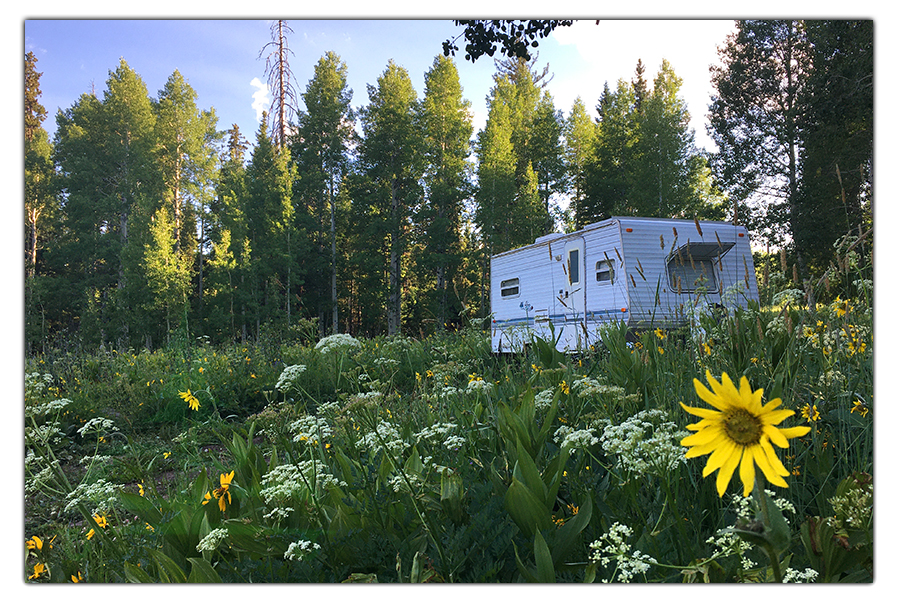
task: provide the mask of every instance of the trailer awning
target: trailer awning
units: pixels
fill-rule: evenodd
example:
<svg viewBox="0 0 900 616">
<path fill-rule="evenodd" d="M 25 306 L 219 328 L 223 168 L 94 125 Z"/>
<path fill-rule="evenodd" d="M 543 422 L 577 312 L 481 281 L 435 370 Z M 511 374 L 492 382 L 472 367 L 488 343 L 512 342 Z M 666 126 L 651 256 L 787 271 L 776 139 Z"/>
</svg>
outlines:
<svg viewBox="0 0 900 616">
<path fill-rule="evenodd" d="M 680 259 L 681 261 L 696 260 L 710 260 L 719 258 L 735 246 L 735 242 L 689 242 L 672 251 L 672 258 Z"/>
</svg>

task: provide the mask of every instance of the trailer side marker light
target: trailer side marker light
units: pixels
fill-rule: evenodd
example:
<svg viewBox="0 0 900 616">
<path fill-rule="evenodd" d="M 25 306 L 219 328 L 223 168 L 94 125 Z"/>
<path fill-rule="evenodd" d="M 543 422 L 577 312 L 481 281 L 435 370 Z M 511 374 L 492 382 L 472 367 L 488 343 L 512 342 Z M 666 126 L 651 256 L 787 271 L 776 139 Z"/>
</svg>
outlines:
<svg viewBox="0 0 900 616">
<path fill-rule="evenodd" d="M 740 237 L 744 237 L 744 233 L 738 233 L 739 238 Z"/>
<path fill-rule="evenodd" d="M 631 232 L 634 230 L 631 228 L 626 228 L 625 231 L 630 233 Z"/>
<path fill-rule="evenodd" d="M 625 313 L 626 311 L 627 313 L 627 308 L 623 308 L 625 307 L 621 308 L 621 312 Z"/>
</svg>

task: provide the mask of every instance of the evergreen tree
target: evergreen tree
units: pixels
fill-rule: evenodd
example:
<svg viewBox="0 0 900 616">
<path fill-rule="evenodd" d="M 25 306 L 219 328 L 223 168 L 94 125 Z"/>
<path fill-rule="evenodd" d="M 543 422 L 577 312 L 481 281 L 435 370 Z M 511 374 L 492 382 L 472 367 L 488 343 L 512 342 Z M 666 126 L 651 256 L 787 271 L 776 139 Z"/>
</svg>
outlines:
<svg viewBox="0 0 900 616">
<path fill-rule="evenodd" d="M 240 338 L 243 342 L 248 336 L 247 324 L 251 255 L 245 210 L 248 199 L 247 174 L 244 157 L 249 145 L 241 134 L 238 126 L 234 124 L 228 131 L 227 147 L 221 165 L 216 188 L 216 197 L 211 206 L 212 221 L 210 239 L 212 248 L 209 269 L 210 284 L 206 288 L 210 324 L 214 331 L 225 333 L 228 339 Z"/>
<path fill-rule="evenodd" d="M 712 137 L 719 151 L 712 159 L 715 174 L 731 198 L 740 206 L 741 222 L 746 222 L 756 234 L 776 244 L 791 238 L 799 212 L 799 178 L 798 153 L 801 147 L 801 103 L 805 81 L 810 69 L 810 50 L 803 22 L 788 20 L 745 20 L 736 22 L 737 29 L 718 52 L 723 66 L 710 67 L 712 82 L 716 92 L 710 105 L 708 118 Z"/>
<path fill-rule="evenodd" d="M 426 301 L 429 312 L 439 328 L 445 328 L 449 320 L 462 311 L 458 301 L 451 303 L 450 289 L 462 262 L 460 239 L 462 214 L 464 203 L 471 191 L 469 176 L 471 167 L 467 160 L 472 129 L 469 101 L 464 99 L 456 67 L 452 60 L 438 55 L 425 76 L 425 92 L 421 110 L 420 124 L 424 140 L 423 144 L 425 200 L 417 218 L 422 238 L 420 255 L 414 260 L 421 276 L 428 272 L 434 279 L 427 283 Z"/>
<path fill-rule="evenodd" d="M 289 231 L 293 216 L 292 189 L 294 174 L 288 150 L 277 148 L 274 142 L 268 137 L 266 127 L 267 118 L 264 113 L 257 135 L 257 143 L 253 151 L 247 174 L 248 197 L 245 212 L 247 224 L 247 234 L 252 252 L 251 283 L 250 287 L 252 314 L 255 324 L 255 337 L 259 339 L 262 323 L 266 321 L 284 324 L 288 313 L 288 306 L 291 301 L 289 280 L 290 269 Z"/>
<path fill-rule="evenodd" d="M 49 137 L 41 125 L 47 114 L 39 99 L 41 93 L 39 83 L 41 73 L 36 73 L 35 66 L 38 59 L 29 51 L 25 57 L 25 106 L 24 182 L 25 226 L 25 337 L 28 348 L 39 341 L 45 341 L 47 336 L 46 319 L 38 316 L 45 313 L 44 300 L 41 290 L 44 281 L 40 281 L 39 255 L 51 237 L 57 234 L 56 225 L 58 217 L 55 187 L 56 176 Z"/>
<path fill-rule="evenodd" d="M 633 88 L 623 80 L 618 80 L 616 91 L 611 91 L 606 83 L 597 106 L 598 121 L 593 155 L 586 164 L 585 193 L 579 218 L 585 225 L 614 215 L 633 214 L 629 209 L 628 195 L 635 156 L 633 151 L 637 138 L 631 115 L 634 101 Z"/>
<path fill-rule="evenodd" d="M 606 85 L 597 107 L 599 117 L 592 155 L 585 165 L 584 197 L 580 202 L 578 218 L 582 225 L 610 216 L 621 215 L 672 218 L 721 218 L 724 214 L 724 197 L 711 180 L 706 156 L 696 148 L 686 104 L 679 92 L 682 82 L 665 58 L 650 90 L 645 86 L 643 63 L 638 62 L 635 79 L 630 83 L 620 80 L 614 93 Z"/>
<path fill-rule="evenodd" d="M 139 329 L 146 319 L 136 310 L 145 289 L 140 270 L 142 252 L 153 204 L 159 195 L 152 153 L 154 145 L 154 117 L 145 84 L 123 59 L 115 71 L 111 71 L 102 103 L 94 94 L 84 94 L 72 108 L 58 114 L 54 151 L 65 196 L 62 212 L 68 231 L 56 258 L 65 265 L 69 293 L 77 294 L 72 303 L 86 333 L 101 344 L 111 340 L 127 344 L 131 327 Z"/>
<path fill-rule="evenodd" d="M 596 135 L 595 123 L 588 114 L 582 99 L 578 97 L 574 102 L 569 115 L 564 124 L 564 161 L 570 189 L 570 210 L 574 215 L 574 226 L 580 228 L 584 226 L 586 189 L 585 184 L 587 180 L 587 166 L 593 152 Z"/>
<path fill-rule="evenodd" d="M 694 133 L 689 127 L 690 116 L 685 102 L 679 95 L 682 80 L 676 75 L 668 61 L 664 59 L 654 82 L 653 90 L 639 106 L 640 96 L 635 88 L 636 139 L 634 172 L 629 193 L 629 205 L 639 216 L 689 218 L 695 216 L 700 205 L 694 201 L 694 184 L 692 158 L 698 154 L 694 145 Z"/>
<path fill-rule="evenodd" d="M 833 244 L 845 234 L 863 235 L 872 225 L 872 190 L 874 118 L 874 95 L 873 21 L 848 20 L 806 21 L 806 29 L 812 51 L 812 67 L 803 96 L 804 119 L 801 137 L 804 144 L 799 157 L 801 175 L 799 196 L 801 204 L 793 230 L 795 244 L 820 271 L 833 256 Z M 857 254 L 866 254 L 868 250 L 859 250 Z"/>
<path fill-rule="evenodd" d="M 567 188 L 564 154 L 564 146 L 562 138 L 564 122 L 562 112 L 555 108 L 552 95 L 545 89 L 535 109 L 531 135 L 529 156 L 537 183 L 537 192 L 544 209 L 546 223 L 545 232 L 552 231 L 553 221 L 561 219 L 562 213 L 554 202 L 556 196 L 565 192 Z"/>
<path fill-rule="evenodd" d="M 332 333 L 338 333 L 337 238 L 337 196 L 350 164 L 350 152 L 356 138 L 353 124 L 355 117 L 351 107 L 352 91 L 347 84 L 347 66 L 335 52 L 328 52 L 316 63 L 313 76 L 302 96 L 306 110 L 299 115 L 298 137 L 294 143 L 294 157 L 303 172 L 297 183 L 296 196 L 299 207 L 298 216 L 302 213 L 304 222 L 298 220 L 298 225 L 307 231 L 318 248 L 317 253 L 308 255 L 309 275 L 307 286 L 314 294 L 309 307 L 314 309 L 319 316 L 320 330 L 324 334 L 326 309 L 330 313 Z M 326 257 L 326 242 L 330 245 L 327 250 L 330 254 Z M 331 273 L 326 280 L 324 272 Z"/>
<path fill-rule="evenodd" d="M 368 85 L 369 104 L 361 112 L 364 133 L 360 149 L 362 169 L 368 178 L 374 183 L 371 203 L 375 216 L 386 223 L 388 294 L 386 310 L 388 336 L 401 332 L 403 300 L 403 262 L 409 247 L 409 233 L 411 218 L 421 203 L 422 137 L 415 120 L 418 110 L 417 97 L 406 70 L 391 61 L 375 85 Z"/>
<path fill-rule="evenodd" d="M 513 220 L 513 209 L 516 192 L 516 158 L 513 147 L 511 110 L 508 101 L 509 95 L 502 95 L 501 90 L 512 89 L 512 84 L 504 77 L 495 85 L 494 94 L 489 101 L 488 117 L 484 128 L 479 132 L 476 150 L 478 162 L 477 177 L 478 183 L 476 195 L 478 206 L 476 218 L 487 253 L 486 257 L 529 242 L 530 229 L 527 236 L 520 236 L 519 232 L 526 226 Z"/>
<path fill-rule="evenodd" d="M 31 52 L 26 52 L 25 57 L 25 75 L 24 79 L 25 93 L 24 103 L 25 120 L 24 124 L 25 130 L 25 139 L 26 143 L 33 139 L 36 131 L 40 129 L 43 121 L 48 117 L 46 110 L 39 101 L 41 95 L 40 84 L 40 78 L 43 74 L 36 71 L 37 57 Z"/>
<path fill-rule="evenodd" d="M 164 188 L 162 196 L 163 202 L 170 210 L 174 228 L 174 248 L 179 258 L 196 264 L 198 309 L 203 296 L 203 252 L 209 225 L 207 210 L 213 191 L 217 162 L 215 145 L 220 138 L 216 128 L 217 121 L 214 110 L 199 111 L 196 105 L 196 93 L 177 70 L 169 77 L 155 105 L 158 166 Z"/>
</svg>

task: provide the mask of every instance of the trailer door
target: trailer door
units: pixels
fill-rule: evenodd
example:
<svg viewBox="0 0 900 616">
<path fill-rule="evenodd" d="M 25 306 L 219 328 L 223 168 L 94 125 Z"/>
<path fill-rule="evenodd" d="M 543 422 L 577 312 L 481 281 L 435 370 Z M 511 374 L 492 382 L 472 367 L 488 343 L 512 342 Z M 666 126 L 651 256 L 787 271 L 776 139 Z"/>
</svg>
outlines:
<svg viewBox="0 0 900 616">
<path fill-rule="evenodd" d="M 558 302 L 556 308 L 557 313 L 562 313 L 563 317 L 564 330 L 558 347 L 570 350 L 581 348 L 584 336 L 584 322 L 586 301 L 585 260 L 584 251 L 585 243 L 583 237 L 577 237 L 566 242 L 563 263 L 565 286 L 559 292 Z"/>
</svg>

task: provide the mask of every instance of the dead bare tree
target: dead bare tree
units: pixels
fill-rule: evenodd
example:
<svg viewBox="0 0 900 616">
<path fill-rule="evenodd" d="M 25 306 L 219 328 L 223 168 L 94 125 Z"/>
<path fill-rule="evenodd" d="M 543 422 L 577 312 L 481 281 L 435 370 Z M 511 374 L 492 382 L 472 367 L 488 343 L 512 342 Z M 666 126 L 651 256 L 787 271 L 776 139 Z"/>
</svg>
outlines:
<svg viewBox="0 0 900 616">
<path fill-rule="evenodd" d="M 271 135 L 274 142 L 280 147 L 284 146 L 289 131 L 288 126 L 298 108 L 298 97 L 293 84 L 295 80 L 288 61 L 288 54 L 292 54 L 287 41 L 287 33 L 293 34 L 293 30 L 288 26 L 285 20 L 276 20 L 271 24 L 272 41 L 266 44 L 259 53 L 261 59 L 268 48 L 265 71 L 270 90 L 273 94 L 273 99 L 270 107 L 269 116 L 272 122 Z"/>
</svg>

